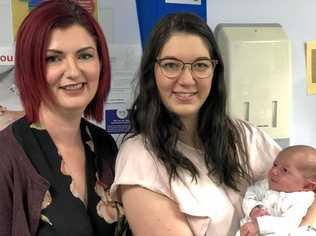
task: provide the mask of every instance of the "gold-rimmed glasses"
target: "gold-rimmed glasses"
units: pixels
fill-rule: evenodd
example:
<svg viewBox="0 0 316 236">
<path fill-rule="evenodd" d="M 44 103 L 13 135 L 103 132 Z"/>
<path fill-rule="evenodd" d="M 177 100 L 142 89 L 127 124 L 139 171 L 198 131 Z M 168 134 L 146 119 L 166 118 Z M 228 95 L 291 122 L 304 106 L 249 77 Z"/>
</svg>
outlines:
<svg viewBox="0 0 316 236">
<path fill-rule="evenodd" d="M 207 58 L 200 58 L 191 63 L 186 63 L 178 59 L 174 58 L 163 58 L 161 59 L 156 59 L 156 62 L 159 66 L 164 76 L 165 76 L 170 79 L 174 79 L 179 77 L 183 72 L 185 68 L 185 65 L 188 65 L 191 71 L 193 77 L 196 78 L 201 79 L 210 78 L 214 71 L 215 67 L 218 63 L 218 60 L 211 59 Z"/>
</svg>

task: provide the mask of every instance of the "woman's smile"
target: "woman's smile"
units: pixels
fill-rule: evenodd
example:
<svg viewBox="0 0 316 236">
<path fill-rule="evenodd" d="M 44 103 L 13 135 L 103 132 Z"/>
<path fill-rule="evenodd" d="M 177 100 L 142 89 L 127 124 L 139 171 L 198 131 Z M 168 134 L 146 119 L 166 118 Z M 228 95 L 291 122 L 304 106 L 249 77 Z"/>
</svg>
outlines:
<svg viewBox="0 0 316 236">
<path fill-rule="evenodd" d="M 77 83 L 75 84 L 66 85 L 59 87 L 62 89 L 69 91 L 75 91 L 80 90 L 84 87 L 86 83 Z"/>
<path fill-rule="evenodd" d="M 178 115 L 180 119 L 189 117 L 188 116 L 196 118 L 200 109 L 209 95 L 212 83 L 212 75 L 206 78 L 202 79 L 195 77 L 191 70 L 185 68 L 179 76 L 171 78 L 168 78 L 162 71 L 159 64 L 156 63 L 155 70 L 155 78 L 161 99 L 166 108 L 170 111 Z M 161 50 L 158 58 L 170 58 L 178 60 L 184 63 L 192 63 L 202 58 L 210 58 L 208 47 L 200 37 L 193 34 L 185 33 L 174 33 L 167 41 Z M 167 63 L 165 66 L 172 66 Z M 193 119 L 192 122 L 196 122 Z"/>
<path fill-rule="evenodd" d="M 47 69 L 47 81 L 51 93 L 54 99 L 53 106 L 54 110 L 67 110 L 69 111 L 74 110 L 82 112 L 91 101 L 95 95 L 98 87 L 100 73 L 101 67 L 95 41 L 91 35 L 82 26 L 74 25 L 65 29 L 56 29 L 52 31 L 51 37 L 46 55 Z M 73 39 L 73 35 L 77 35 L 78 39 L 74 41 Z"/>
<path fill-rule="evenodd" d="M 192 100 L 196 97 L 194 96 L 199 92 L 174 92 L 172 93 L 176 96 L 174 97 L 181 102 L 189 102 L 194 101 Z"/>
</svg>

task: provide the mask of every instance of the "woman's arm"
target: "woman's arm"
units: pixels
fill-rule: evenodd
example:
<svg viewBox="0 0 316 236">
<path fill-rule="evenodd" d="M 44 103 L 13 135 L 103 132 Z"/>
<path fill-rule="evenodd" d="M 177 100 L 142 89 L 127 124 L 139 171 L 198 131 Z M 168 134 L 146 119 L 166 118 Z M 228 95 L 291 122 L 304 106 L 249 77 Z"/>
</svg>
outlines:
<svg viewBox="0 0 316 236">
<path fill-rule="evenodd" d="M 5 141 L 8 140 L 8 136 L 4 136 L 2 132 L 0 135 L 0 151 L 1 149 L 0 156 L 0 235 L 11 235 L 12 231 L 13 205 L 13 182 L 14 184 L 13 178 L 12 167 L 9 160 L 13 158 L 7 153 L 9 153 L 8 149 L 13 148 Z"/>
<path fill-rule="evenodd" d="M 133 186 L 124 185 L 120 186 L 121 196 L 126 217 L 135 236 L 145 236 L 149 235 L 154 236 L 193 236 L 193 234 L 186 219 L 184 214 L 180 212 L 177 204 L 166 197 L 162 195 L 141 187 L 133 185 Z"/>
<path fill-rule="evenodd" d="M 3 176 L 1 173 L 0 180 L 0 200 L 1 198 L 0 205 L 0 235 L 11 235 L 12 229 L 12 210 L 13 212 L 12 192 L 8 184 L 9 176 Z M 0 166 L 0 170 L 2 170 L 2 166 Z M 8 173 L 6 172 L 1 172 L 4 173 Z M 0 158 L 1 160 L 1 156 L 0 154 Z"/>
<path fill-rule="evenodd" d="M 315 198 L 312 204 L 309 208 L 306 214 L 303 218 L 300 225 L 302 226 L 305 225 L 309 225 L 313 227 L 314 228 L 316 228 L 316 198 Z"/>
</svg>

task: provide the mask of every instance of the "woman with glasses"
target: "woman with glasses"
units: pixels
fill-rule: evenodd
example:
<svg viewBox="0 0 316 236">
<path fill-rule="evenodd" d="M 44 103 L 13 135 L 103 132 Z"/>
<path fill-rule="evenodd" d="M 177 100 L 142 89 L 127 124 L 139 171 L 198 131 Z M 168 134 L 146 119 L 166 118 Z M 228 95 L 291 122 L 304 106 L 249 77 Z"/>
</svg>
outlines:
<svg viewBox="0 0 316 236">
<path fill-rule="evenodd" d="M 245 121 L 231 119 L 226 112 L 226 93 L 223 75 L 223 64 L 213 34 L 207 24 L 197 16 L 187 13 L 178 13 L 166 16 L 155 27 L 144 51 L 139 72 L 139 81 L 138 94 L 131 110 L 131 130 L 121 147 L 116 162 L 116 175 L 111 190 L 112 197 L 123 203 L 126 216 L 135 235 L 144 235 L 183 236 L 192 235 L 201 236 L 206 234 L 217 236 L 234 235 L 239 228 L 239 221 L 243 217 L 240 204 L 246 188 L 251 182 L 263 177 L 281 148 L 269 136 Z"/>
</svg>

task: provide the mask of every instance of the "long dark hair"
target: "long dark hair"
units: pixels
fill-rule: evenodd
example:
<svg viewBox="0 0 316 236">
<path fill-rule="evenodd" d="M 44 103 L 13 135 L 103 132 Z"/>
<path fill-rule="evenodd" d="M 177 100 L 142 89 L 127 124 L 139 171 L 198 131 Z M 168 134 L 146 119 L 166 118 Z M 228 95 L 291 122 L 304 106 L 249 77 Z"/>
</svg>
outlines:
<svg viewBox="0 0 316 236">
<path fill-rule="evenodd" d="M 177 115 L 171 112 L 165 107 L 160 98 L 158 89 L 155 81 L 154 68 L 156 58 L 167 41 L 173 34 L 179 32 L 196 35 L 202 38 L 206 44 L 209 50 L 210 57 L 219 61 L 215 69 L 210 94 L 199 111 L 197 132 L 205 154 L 205 163 L 207 167 L 209 177 L 216 180 L 220 184 L 224 184 L 238 191 L 238 185 L 242 179 L 250 180 L 247 149 L 243 143 L 243 134 L 241 126 L 236 122 L 230 119 L 226 113 L 226 92 L 223 74 L 223 63 L 216 44 L 212 31 L 204 21 L 199 17 L 190 13 L 177 13 L 168 15 L 158 22 L 152 32 L 144 50 L 138 75 L 139 79 L 138 84 L 137 96 L 131 110 L 131 130 L 128 137 L 133 137 L 141 133 L 145 141 L 146 148 L 158 158 L 165 166 L 169 175 L 169 180 L 176 178 L 181 178 L 179 170 L 189 171 L 194 181 L 199 176 L 199 172 L 193 163 L 176 149 L 178 138 L 182 125 Z"/>
</svg>

